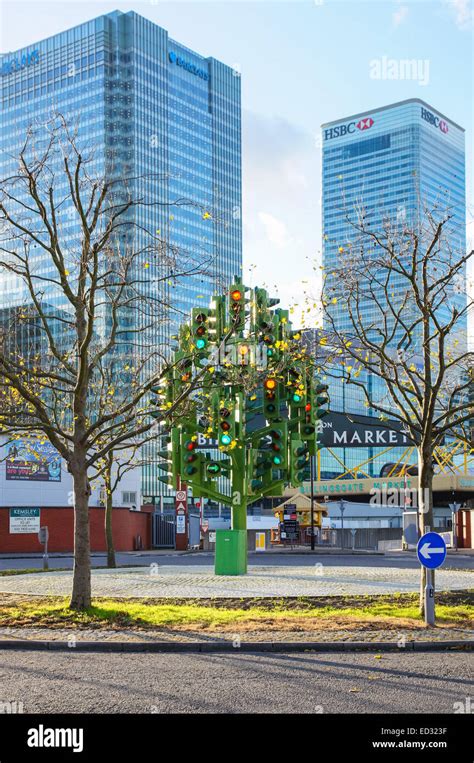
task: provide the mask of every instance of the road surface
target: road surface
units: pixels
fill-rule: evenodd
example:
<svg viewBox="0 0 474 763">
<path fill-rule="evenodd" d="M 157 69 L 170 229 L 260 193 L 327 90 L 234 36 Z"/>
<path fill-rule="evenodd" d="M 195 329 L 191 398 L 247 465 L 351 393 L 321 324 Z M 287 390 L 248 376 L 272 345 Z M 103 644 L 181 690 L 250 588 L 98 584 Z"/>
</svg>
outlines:
<svg viewBox="0 0 474 763">
<path fill-rule="evenodd" d="M 93 654 L 75 653 L 71 648 L 71 653 L 23 652 L 0 652 L 0 700 L 23 702 L 23 712 L 70 713 L 189 713 L 258 713 L 271 712 L 296 713 L 455 713 L 474 693 L 474 655 L 466 653 L 382 654 L 248 654 L 217 655 L 189 654 Z"/>
</svg>

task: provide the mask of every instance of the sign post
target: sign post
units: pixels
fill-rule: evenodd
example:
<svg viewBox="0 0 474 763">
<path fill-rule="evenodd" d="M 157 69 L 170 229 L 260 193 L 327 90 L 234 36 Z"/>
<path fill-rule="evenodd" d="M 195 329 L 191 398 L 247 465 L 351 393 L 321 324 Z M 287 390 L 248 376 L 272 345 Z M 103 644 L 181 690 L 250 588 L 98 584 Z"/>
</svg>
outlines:
<svg viewBox="0 0 474 763">
<path fill-rule="evenodd" d="M 47 526 L 42 526 L 38 533 L 38 541 L 44 546 L 43 561 L 43 569 L 48 571 L 49 567 L 48 546 L 49 534 L 49 530 Z"/>
<path fill-rule="evenodd" d="M 175 544 L 176 550 L 186 551 L 188 547 L 188 534 L 187 521 L 188 517 L 187 488 L 181 484 L 180 489 L 176 490 L 175 501 L 176 523 L 176 539 Z"/>
<path fill-rule="evenodd" d="M 451 510 L 452 514 L 452 548 L 457 551 L 457 530 L 456 532 L 457 513 L 462 505 L 454 501 L 448 505 Z"/>
<path fill-rule="evenodd" d="M 427 532 L 419 540 L 417 546 L 417 555 L 421 565 L 426 568 L 426 582 L 424 594 L 425 625 L 435 625 L 435 591 L 433 577 L 433 570 L 442 565 L 446 558 L 447 551 L 445 542 L 441 535 L 435 532 Z"/>
</svg>

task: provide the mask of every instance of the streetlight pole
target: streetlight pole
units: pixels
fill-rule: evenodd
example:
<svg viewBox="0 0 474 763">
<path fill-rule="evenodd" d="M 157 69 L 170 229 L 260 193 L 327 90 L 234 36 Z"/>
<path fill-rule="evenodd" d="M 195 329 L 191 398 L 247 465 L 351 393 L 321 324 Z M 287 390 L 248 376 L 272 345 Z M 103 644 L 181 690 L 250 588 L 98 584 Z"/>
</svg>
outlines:
<svg viewBox="0 0 474 763">
<path fill-rule="evenodd" d="M 341 551 L 344 547 L 344 522 L 343 518 L 344 516 L 345 506 L 344 499 L 340 498 L 340 503 L 341 523 Z"/>
</svg>

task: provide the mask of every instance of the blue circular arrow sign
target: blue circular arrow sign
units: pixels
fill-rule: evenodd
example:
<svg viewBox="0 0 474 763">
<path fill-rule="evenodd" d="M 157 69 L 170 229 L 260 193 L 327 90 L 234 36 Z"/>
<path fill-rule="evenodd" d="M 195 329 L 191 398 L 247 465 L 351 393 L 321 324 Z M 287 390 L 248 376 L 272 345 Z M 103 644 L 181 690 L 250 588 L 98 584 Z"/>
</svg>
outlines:
<svg viewBox="0 0 474 763">
<path fill-rule="evenodd" d="M 434 569 L 442 565 L 445 560 L 447 552 L 446 544 L 442 536 L 435 532 L 428 532 L 419 539 L 417 546 L 417 555 L 421 564 L 427 568 Z"/>
</svg>

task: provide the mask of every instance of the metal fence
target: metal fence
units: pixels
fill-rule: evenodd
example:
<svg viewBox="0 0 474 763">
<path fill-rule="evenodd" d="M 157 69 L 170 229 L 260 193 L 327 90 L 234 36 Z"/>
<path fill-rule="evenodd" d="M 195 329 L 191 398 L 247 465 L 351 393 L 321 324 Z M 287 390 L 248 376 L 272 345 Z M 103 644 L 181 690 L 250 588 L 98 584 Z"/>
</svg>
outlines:
<svg viewBox="0 0 474 763">
<path fill-rule="evenodd" d="M 152 515 L 152 548 L 175 548 L 176 522 L 175 513 L 171 514 L 163 514 L 156 513 Z"/>
<path fill-rule="evenodd" d="M 152 517 L 152 548 L 175 548 L 176 534 L 176 519 L 175 510 L 162 513 L 156 512 Z M 199 546 L 200 540 L 200 515 L 189 513 L 188 518 L 189 546 L 194 547 Z"/>
<path fill-rule="evenodd" d="M 338 529 L 321 529 L 316 540 L 316 545 L 338 548 L 351 549 L 377 550 L 379 541 L 400 541 L 399 547 L 402 548 L 402 528 L 362 528 L 352 529 L 344 528 L 344 530 Z M 310 536 L 306 542 L 310 543 Z"/>
</svg>

